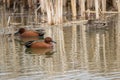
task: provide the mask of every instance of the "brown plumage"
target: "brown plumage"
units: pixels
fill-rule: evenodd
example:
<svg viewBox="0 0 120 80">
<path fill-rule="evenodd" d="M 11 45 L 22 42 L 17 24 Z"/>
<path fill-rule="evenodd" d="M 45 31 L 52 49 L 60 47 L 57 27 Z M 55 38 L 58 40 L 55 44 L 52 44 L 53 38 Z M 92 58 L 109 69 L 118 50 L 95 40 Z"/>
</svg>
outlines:
<svg viewBox="0 0 120 80">
<path fill-rule="evenodd" d="M 28 38 L 31 37 L 37 37 L 42 36 L 43 37 L 44 36 L 44 32 L 40 31 L 42 32 L 39 32 L 31 30 L 27 30 L 24 28 L 20 28 L 17 33 L 19 33 L 21 38 L 22 37 Z"/>
<path fill-rule="evenodd" d="M 45 41 L 38 41 L 40 42 L 33 41 L 29 41 L 25 43 L 25 46 L 28 48 L 53 48 L 53 42 L 56 43 L 51 39 L 53 38 L 47 37 L 43 40 Z"/>
</svg>

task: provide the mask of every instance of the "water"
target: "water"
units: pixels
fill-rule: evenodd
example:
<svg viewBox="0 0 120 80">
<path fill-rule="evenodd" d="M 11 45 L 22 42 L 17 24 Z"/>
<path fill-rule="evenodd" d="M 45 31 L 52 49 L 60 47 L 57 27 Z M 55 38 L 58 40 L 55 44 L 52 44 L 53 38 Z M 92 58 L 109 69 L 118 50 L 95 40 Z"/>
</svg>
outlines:
<svg viewBox="0 0 120 80">
<path fill-rule="evenodd" d="M 119 17 L 115 17 L 114 19 L 110 21 L 107 27 L 97 28 L 95 28 L 81 24 L 65 26 L 65 27 L 61 26 L 49 27 L 45 28 L 46 34 L 45 36 L 52 36 L 53 40 L 57 42 L 54 46 L 53 54 L 49 55 L 45 55 L 44 52 L 41 54 L 40 50 L 35 50 L 28 52 L 30 50 L 26 50 L 25 46 L 20 42 L 15 40 L 15 36 L 2 35 L 1 33 L 0 38 L 0 80 L 120 80 L 120 40 L 119 42 L 120 37 L 120 33 L 119 29 L 120 21 Z"/>
</svg>

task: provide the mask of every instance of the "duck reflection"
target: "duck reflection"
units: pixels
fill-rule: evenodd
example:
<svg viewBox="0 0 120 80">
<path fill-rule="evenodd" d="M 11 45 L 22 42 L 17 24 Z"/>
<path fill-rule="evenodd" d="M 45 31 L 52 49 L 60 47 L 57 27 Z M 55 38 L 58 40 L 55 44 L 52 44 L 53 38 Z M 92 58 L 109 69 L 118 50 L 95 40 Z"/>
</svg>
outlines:
<svg viewBox="0 0 120 80">
<path fill-rule="evenodd" d="M 31 54 L 35 53 L 33 54 L 38 54 L 43 55 L 43 54 L 47 55 L 51 55 L 55 52 L 53 51 L 54 47 L 53 49 L 54 45 L 52 44 L 57 42 L 53 41 L 51 37 L 47 37 L 43 40 L 45 41 L 29 41 L 25 43 L 25 45 L 26 49 L 27 47 L 26 52 L 30 54 L 33 53 Z M 30 50 L 30 51 L 29 52 L 29 50 Z"/>
<path fill-rule="evenodd" d="M 50 49 L 38 48 L 26 48 L 25 53 L 28 54 L 43 55 L 44 55 L 48 58 L 53 56 L 52 55 L 56 52 L 52 50 L 54 49 L 52 49 L 48 48 Z"/>
</svg>

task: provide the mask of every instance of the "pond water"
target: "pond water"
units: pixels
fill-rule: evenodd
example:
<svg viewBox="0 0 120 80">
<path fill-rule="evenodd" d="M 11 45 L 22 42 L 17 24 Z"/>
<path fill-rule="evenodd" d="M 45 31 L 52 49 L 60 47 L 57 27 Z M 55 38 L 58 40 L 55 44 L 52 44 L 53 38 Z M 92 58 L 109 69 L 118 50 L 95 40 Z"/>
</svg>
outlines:
<svg viewBox="0 0 120 80">
<path fill-rule="evenodd" d="M 108 26 L 100 28 L 98 27 L 91 27 L 87 25 L 81 24 L 74 24 L 70 26 L 64 26 L 46 27 L 45 29 L 46 33 L 45 36 L 50 36 L 58 43 L 54 44 L 54 49 L 49 53 L 53 53 L 49 55 L 43 54 L 47 52 L 47 51 L 40 52 L 42 51 L 37 49 L 35 50 L 29 50 L 19 41 L 17 41 L 15 36 L 11 36 L 5 35 L 0 34 L 0 80 L 120 80 L 120 17 L 116 16 L 109 22 L 108 21 Z"/>
</svg>

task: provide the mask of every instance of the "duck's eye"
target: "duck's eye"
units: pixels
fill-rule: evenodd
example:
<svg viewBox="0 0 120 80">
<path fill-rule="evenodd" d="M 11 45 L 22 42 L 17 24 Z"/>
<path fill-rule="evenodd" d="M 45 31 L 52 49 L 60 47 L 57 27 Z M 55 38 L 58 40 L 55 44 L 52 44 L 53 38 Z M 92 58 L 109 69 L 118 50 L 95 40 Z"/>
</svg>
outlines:
<svg viewBox="0 0 120 80">
<path fill-rule="evenodd" d="M 33 43 L 28 43 L 28 47 L 29 46 Z"/>
</svg>

